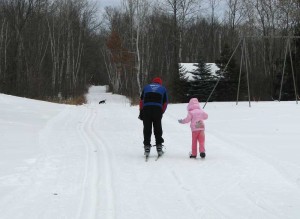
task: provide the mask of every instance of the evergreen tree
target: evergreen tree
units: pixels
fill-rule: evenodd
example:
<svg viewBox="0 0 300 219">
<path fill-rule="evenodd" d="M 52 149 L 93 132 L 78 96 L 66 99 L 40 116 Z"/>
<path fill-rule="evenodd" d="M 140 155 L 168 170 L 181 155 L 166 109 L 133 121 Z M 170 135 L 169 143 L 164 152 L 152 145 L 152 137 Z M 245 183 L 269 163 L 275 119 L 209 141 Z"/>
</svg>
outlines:
<svg viewBox="0 0 300 219">
<path fill-rule="evenodd" d="M 299 97 L 300 85 L 300 61 L 299 57 L 300 51 L 300 39 L 296 37 L 295 42 L 294 60 L 295 64 L 295 75 L 296 85 L 297 93 L 298 97 L 296 98 L 300 99 Z M 298 21 L 298 23 L 295 28 L 295 36 L 300 36 L 300 21 Z"/>
<path fill-rule="evenodd" d="M 178 97 L 180 102 L 188 102 L 188 92 L 190 85 L 190 84 L 187 77 L 185 75 L 186 69 L 181 65 L 179 65 L 179 79 L 177 89 L 178 87 Z"/>
<path fill-rule="evenodd" d="M 223 50 L 222 50 L 220 59 L 216 61 L 217 66 L 221 69 L 216 72 L 218 77 L 222 77 L 216 89 L 217 100 L 220 101 L 232 101 L 236 100 L 238 84 L 239 80 L 239 68 L 235 61 L 234 56 L 229 63 L 228 62 L 230 58 L 232 54 L 232 50 L 229 48 L 228 44 L 225 44 Z M 247 92 L 246 87 L 245 73 L 242 73 L 242 75 L 240 83 L 240 97 L 244 97 Z M 228 65 L 226 69 L 225 68 L 227 64 L 228 63 Z"/>
<path fill-rule="evenodd" d="M 199 101 L 203 102 L 207 100 L 211 92 L 212 91 L 217 79 L 216 76 L 212 75 L 211 68 L 206 64 L 202 58 L 199 58 L 199 59 L 198 63 L 194 65 L 196 67 L 196 71 L 190 72 L 193 76 L 193 80 L 190 82 L 189 97 L 197 97 Z M 215 99 L 215 95 L 213 94 L 210 99 L 211 102 Z"/>
<path fill-rule="evenodd" d="M 178 63 L 176 64 L 174 64 L 172 71 L 174 74 L 171 79 L 171 83 L 168 88 L 169 88 L 168 90 L 170 95 L 169 96 L 169 101 L 173 103 L 177 103 L 181 102 L 181 95 L 182 97 L 181 88 L 180 71 L 179 72 L 180 67 L 179 66 L 180 64 Z"/>
</svg>

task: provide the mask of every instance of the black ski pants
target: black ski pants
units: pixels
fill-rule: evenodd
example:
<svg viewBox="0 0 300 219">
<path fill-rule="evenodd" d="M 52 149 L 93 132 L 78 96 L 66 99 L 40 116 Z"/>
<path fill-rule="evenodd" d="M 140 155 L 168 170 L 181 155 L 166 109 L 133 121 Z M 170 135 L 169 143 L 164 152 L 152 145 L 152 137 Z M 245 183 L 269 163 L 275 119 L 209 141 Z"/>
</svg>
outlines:
<svg viewBox="0 0 300 219">
<path fill-rule="evenodd" d="M 162 118 L 162 111 L 161 107 L 155 106 L 145 106 L 143 109 L 143 123 L 144 127 L 143 131 L 144 137 L 144 145 L 149 145 L 151 144 L 152 126 L 153 126 L 156 143 L 156 145 L 162 144 L 164 141 L 162 137 L 163 132 L 162 130 L 162 126 L 161 122 Z"/>
</svg>

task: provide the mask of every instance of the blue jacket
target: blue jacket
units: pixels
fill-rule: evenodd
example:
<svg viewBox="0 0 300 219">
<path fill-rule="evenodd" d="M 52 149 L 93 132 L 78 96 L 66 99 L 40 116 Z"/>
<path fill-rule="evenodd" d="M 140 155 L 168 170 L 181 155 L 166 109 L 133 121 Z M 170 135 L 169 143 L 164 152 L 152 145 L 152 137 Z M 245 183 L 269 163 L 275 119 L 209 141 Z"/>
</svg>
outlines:
<svg viewBox="0 0 300 219">
<path fill-rule="evenodd" d="M 152 83 L 145 86 L 141 95 L 140 104 L 140 110 L 147 106 L 157 106 L 161 107 L 162 111 L 162 113 L 164 113 L 167 107 L 168 103 L 168 99 L 167 92 L 165 87 L 157 83 Z"/>
</svg>

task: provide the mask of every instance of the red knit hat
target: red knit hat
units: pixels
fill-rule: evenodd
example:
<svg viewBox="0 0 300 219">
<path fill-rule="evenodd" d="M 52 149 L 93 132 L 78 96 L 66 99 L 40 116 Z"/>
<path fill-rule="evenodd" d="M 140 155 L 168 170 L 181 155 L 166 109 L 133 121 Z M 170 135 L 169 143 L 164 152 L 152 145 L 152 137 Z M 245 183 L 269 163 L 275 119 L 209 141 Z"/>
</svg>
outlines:
<svg viewBox="0 0 300 219">
<path fill-rule="evenodd" d="M 158 77 L 155 77 L 152 81 L 153 83 L 157 83 L 161 85 L 162 85 L 162 79 Z"/>
</svg>

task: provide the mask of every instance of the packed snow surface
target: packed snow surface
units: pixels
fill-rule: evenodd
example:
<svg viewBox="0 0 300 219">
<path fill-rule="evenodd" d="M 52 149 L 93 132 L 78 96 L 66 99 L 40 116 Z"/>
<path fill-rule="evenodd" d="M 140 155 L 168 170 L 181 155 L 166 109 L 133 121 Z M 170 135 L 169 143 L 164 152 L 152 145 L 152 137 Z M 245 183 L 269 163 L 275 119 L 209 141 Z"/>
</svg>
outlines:
<svg viewBox="0 0 300 219">
<path fill-rule="evenodd" d="M 300 122 L 300 106 L 294 102 L 252 102 L 250 108 L 247 102 L 208 103 L 204 110 L 210 115 L 206 123 L 206 159 L 189 159 L 188 154 L 191 149 L 191 133 L 189 125 L 180 125 L 177 120 L 186 117 L 186 104 L 170 104 L 162 119 L 165 143 L 165 155 L 155 162 L 156 151 L 153 147 L 147 163 L 143 155 L 143 124 L 138 118 L 138 107 L 130 105 L 129 101 L 122 96 L 105 93 L 105 87 L 92 86 L 87 96 L 88 103 L 81 106 L 73 106 L 44 102 L 0 94 L 0 219 L 144 219 L 157 218 L 162 219 L 255 218 L 300 218 L 300 146 L 299 142 Z M 97 103 L 106 98 L 106 105 Z"/>
</svg>

